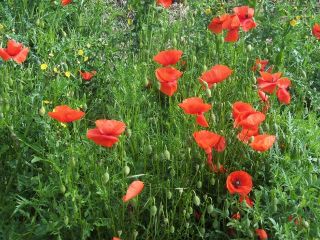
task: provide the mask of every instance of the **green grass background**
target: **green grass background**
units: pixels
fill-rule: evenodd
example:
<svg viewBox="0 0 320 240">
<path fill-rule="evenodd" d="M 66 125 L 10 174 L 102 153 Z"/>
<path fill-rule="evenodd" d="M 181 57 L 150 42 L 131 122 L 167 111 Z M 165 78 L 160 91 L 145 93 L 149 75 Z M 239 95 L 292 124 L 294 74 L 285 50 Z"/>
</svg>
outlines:
<svg viewBox="0 0 320 240">
<path fill-rule="evenodd" d="M 216 0 L 186 1 L 168 10 L 156 6 L 154 1 L 75 0 L 73 4 L 61 8 L 58 1 L 7 0 L 0 2 L 0 38 L 3 48 L 8 38 L 12 38 L 31 48 L 26 62 L 20 66 L 10 62 L 0 63 L 0 239 L 111 239 L 114 235 L 125 239 L 254 239 L 254 228 L 265 228 L 271 239 L 320 239 L 320 192 L 319 169 L 320 145 L 319 111 L 320 43 L 311 34 L 311 26 L 320 19 L 318 1 L 220 1 Z M 256 58 L 269 59 L 276 69 L 292 80 L 292 103 L 288 106 L 280 106 L 272 96 L 272 107 L 262 128 L 263 132 L 277 135 L 277 142 L 271 150 L 262 154 L 256 153 L 237 140 L 231 116 L 231 104 L 239 100 L 250 103 L 258 109 L 260 103 L 256 93 L 255 77 L 251 69 Z M 255 202 L 254 208 L 248 208 L 238 203 L 237 197 L 229 195 L 225 187 L 226 174 L 211 174 L 205 165 L 205 154 L 193 140 L 192 133 L 198 129 L 192 117 L 184 115 L 178 104 L 185 98 L 199 95 L 214 106 L 208 115 L 210 130 L 226 136 L 228 145 L 226 151 L 214 157 L 230 171 L 244 169 L 253 176 L 254 189 L 251 195 Z M 234 44 L 223 43 L 206 28 L 212 18 L 225 12 L 231 12 L 233 7 L 248 4 L 256 7 L 255 18 L 258 24 L 257 28 L 241 36 L 240 41 Z M 157 66 L 151 59 L 157 52 L 169 48 L 176 48 L 184 51 L 183 60 L 187 63 L 178 67 L 185 73 L 179 81 L 179 90 L 171 99 L 159 92 L 154 72 Z M 103 118 L 120 120 L 126 122 L 127 130 L 115 147 L 108 149 L 97 146 L 86 138 L 87 129 L 94 127 L 94 121 Z M 227 65 L 235 71 L 230 78 L 213 89 L 211 98 L 201 89 L 198 79 L 204 70 L 218 63 Z M 87 117 L 65 127 L 38 111 L 43 107 L 47 113 L 61 103 L 84 110 Z M 145 182 L 145 188 L 139 197 L 126 205 L 121 200 L 129 183 L 137 178 Z M 78 70 L 96 70 L 97 74 L 91 82 L 82 82 Z M 304 219 L 297 225 L 288 220 L 289 215 Z M 231 219 L 231 214 L 241 211 L 242 220 Z M 301 16 L 296 26 L 290 26 L 289 21 Z M 39 68 L 44 62 L 49 66 L 45 72 Z M 227 232 L 234 228 L 237 233 L 232 238 Z M 203 213 L 199 220 L 194 217 L 194 211 Z M 81 48 L 89 60 L 77 54 Z M 200 205 L 194 203 L 195 196 L 200 197 Z M 67 70 L 73 73 L 69 79 L 64 74 Z M 157 208 L 155 215 L 149 210 Z M 204 13 L 210 7 L 211 14 Z M 248 45 L 254 48 L 248 52 Z"/>
</svg>

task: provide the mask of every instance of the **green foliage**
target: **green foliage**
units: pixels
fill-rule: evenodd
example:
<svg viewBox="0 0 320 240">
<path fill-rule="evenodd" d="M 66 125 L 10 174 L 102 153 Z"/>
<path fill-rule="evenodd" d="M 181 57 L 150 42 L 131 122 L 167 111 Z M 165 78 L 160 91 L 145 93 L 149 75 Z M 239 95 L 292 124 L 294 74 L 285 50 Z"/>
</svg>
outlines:
<svg viewBox="0 0 320 240">
<path fill-rule="evenodd" d="M 311 34 L 311 26 L 319 20 L 314 15 L 320 10 L 317 1 L 230 1 L 184 1 L 168 10 L 155 5 L 155 1 L 118 1 L 104 0 L 86 1 L 80 0 L 61 8 L 59 1 L 8 0 L 0 3 L 0 38 L 3 48 L 7 39 L 13 38 L 31 48 L 28 60 L 20 66 L 11 61 L 0 63 L 0 199 L 0 239 L 111 239 L 114 235 L 125 239 L 254 239 L 254 229 L 265 228 L 272 239 L 320 239 L 319 176 L 320 143 L 319 112 L 319 42 Z M 262 106 L 256 93 L 255 75 L 251 70 L 256 58 L 266 59 L 293 82 L 291 106 L 282 106 L 271 96 L 272 106 L 262 127 L 263 132 L 277 135 L 277 142 L 271 150 L 263 154 L 255 152 L 237 139 L 231 115 L 231 104 L 236 101 L 248 102 L 258 109 Z M 210 172 L 205 164 L 205 154 L 192 139 L 192 133 L 198 129 L 191 117 L 184 115 L 178 105 L 183 99 L 198 95 L 214 106 L 208 116 L 211 130 L 225 136 L 228 143 L 226 151 L 213 157 L 230 172 L 241 169 L 249 172 L 253 176 L 254 188 L 252 196 L 256 205 L 252 208 L 238 202 L 240 197 L 230 195 L 225 188 L 227 174 L 217 174 Z M 244 3 L 255 7 L 258 27 L 247 33 L 242 32 L 239 42 L 232 44 L 223 42 L 220 37 L 208 32 L 207 27 L 212 18 Z M 151 58 L 162 49 L 177 48 L 184 52 L 183 59 L 186 63 L 177 66 L 185 73 L 179 82 L 179 89 L 171 99 L 159 92 L 154 73 L 157 66 Z M 127 130 L 115 147 L 108 149 L 97 146 L 86 138 L 87 129 L 94 127 L 94 121 L 103 118 L 120 120 L 126 123 Z M 201 88 L 198 79 L 202 72 L 218 63 L 228 65 L 233 71 L 231 78 L 213 88 L 211 98 Z M 47 115 L 55 106 L 64 104 L 86 111 L 86 117 L 65 127 Z M 137 178 L 145 182 L 145 187 L 141 195 L 126 205 L 121 199 L 131 181 Z M 81 81 L 79 69 L 97 71 L 97 76 L 90 82 Z M 291 26 L 289 21 L 301 17 L 297 25 Z M 241 220 L 232 219 L 232 214 L 241 213 Z M 49 67 L 41 71 L 40 65 L 45 63 Z M 78 54 L 78 50 L 84 50 L 84 56 Z M 69 78 L 64 73 L 68 71 L 72 74 Z M 248 51 L 248 45 L 252 45 L 252 51 Z"/>
</svg>

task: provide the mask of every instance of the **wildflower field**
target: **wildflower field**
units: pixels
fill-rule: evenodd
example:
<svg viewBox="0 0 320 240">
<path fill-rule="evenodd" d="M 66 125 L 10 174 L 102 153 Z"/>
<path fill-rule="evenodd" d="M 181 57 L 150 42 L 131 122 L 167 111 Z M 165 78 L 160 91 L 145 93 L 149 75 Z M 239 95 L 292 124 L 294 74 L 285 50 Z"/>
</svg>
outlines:
<svg viewBox="0 0 320 240">
<path fill-rule="evenodd" d="M 136 240 L 147 239 L 275 239 L 291 240 L 320 239 L 320 26 L 320 1 L 280 0 L 179 0 L 3 0 L 0 4 L 0 240 L 49 239 Z"/>
</svg>

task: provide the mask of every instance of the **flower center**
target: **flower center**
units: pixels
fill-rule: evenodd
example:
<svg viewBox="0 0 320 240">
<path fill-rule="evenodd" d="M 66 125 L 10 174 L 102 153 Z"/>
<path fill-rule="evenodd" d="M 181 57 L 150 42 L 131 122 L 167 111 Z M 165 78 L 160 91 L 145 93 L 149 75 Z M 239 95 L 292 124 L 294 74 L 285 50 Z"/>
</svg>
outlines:
<svg viewBox="0 0 320 240">
<path fill-rule="evenodd" d="M 241 184 L 240 180 L 236 180 L 234 183 L 234 185 L 237 189 Z"/>
</svg>

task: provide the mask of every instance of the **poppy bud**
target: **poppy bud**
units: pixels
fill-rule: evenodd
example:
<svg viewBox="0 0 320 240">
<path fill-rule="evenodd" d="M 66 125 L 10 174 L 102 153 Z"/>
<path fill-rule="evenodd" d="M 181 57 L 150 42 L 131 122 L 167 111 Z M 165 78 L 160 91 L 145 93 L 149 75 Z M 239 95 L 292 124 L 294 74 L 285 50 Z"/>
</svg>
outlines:
<svg viewBox="0 0 320 240">
<path fill-rule="evenodd" d="M 268 54 L 268 50 L 267 46 L 264 50 L 264 53 L 267 54 Z"/>
<path fill-rule="evenodd" d="M 247 48 L 248 52 L 252 52 L 253 48 L 251 44 L 250 44 L 246 46 L 248 47 Z M 259 69 L 260 69 L 260 68 L 259 67 Z"/>
<path fill-rule="evenodd" d="M 67 215 L 66 217 L 65 215 L 64 220 L 65 225 L 68 225 L 69 221 L 69 219 Z"/>
<path fill-rule="evenodd" d="M 175 176 L 176 173 L 174 169 L 171 169 L 170 172 L 170 174 L 172 177 Z"/>
<path fill-rule="evenodd" d="M 309 226 L 310 226 L 308 221 L 304 220 L 303 221 L 303 225 L 305 228 L 309 228 Z"/>
<path fill-rule="evenodd" d="M 202 187 L 202 183 L 203 182 L 199 181 L 197 183 L 197 188 L 201 189 L 200 188 Z"/>
<path fill-rule="evenodd" d="M 196 171 L 198 171 L 200 167 L 198 163 L 196 166 Z"/>
<path fill-rule="evenodd" d="M 301 71 L 303 78 L 307 78 L 307 75 L 305 71 L 303 70 L 301 70 Z"/>
<path fill-rule="evenodd" d="M 128 128 L 126 130 L 126 134 L 128 138 L 130 138 L 132 134 L 132 130 Z"/>
<path fill-rule="evenodd" d="M 212 95 L 211 92 L 211 91 L 208 87 L 206 90 L 206 94 L 209 99 Z"/>
<path fill-rule="evenodd" d="M 184 217 L 186 214 L 186 210 L 184 208 L 183 213 Z"/>
<path fill-rule="evenodd" d="M 175 228 L 176 227 L 172 226 L 170 228 L 170 233 L 174 234 L 173 233 L 175 232 Z"/>
<path fill-rule="evenodd" d="M 215 178 L 213 176 L 210 180 L 210 184 L 213 185 L 215 185 Z"/>
<path fill-rule="evenodd" d="M 193 199 L 194 204 L 197 206 L 199 206 L 201 203 L 200 199 L 196 194 Z"/>
<path fill-rule="evenodd" d="M 186 228 L 189 228 L 190 225 L 188 221 L 186 224 Z"/>
<path fill-rule="evenodd" d="M 164 152 L 164 156 L 166 160 L 170 160 L 170 152 L 166 149 Z"/>
<path fill-rule="evenodd" d="M 194 55 L 192 59 L 194 63 L 197 62 L 197 57 Z"/>
<path fill-rule="evenodd" d="M 152 207 L 151 205 L 150 212 L 151 216 L 155 216 L 157 212 L 157 208 L 154 204 Z"/>
<path fill-rule="evenodd" d="M 129 176 L 130 170 L 129 166 L 126 165 L 123 170 L 125 175 L 127 176 L 128 174 Z"/>
<path fill-rule="evenodd" d="M 173 38 L 173 45 L 176 46 L 177 44 L 177 39 L 175 38 Z"/>
<path fill-rule="evenodd" d="M 62 34 L 65 38 L 67 35 L 67 33 L 63 30 L 62 29 Z"/>
<path fill-rule="evenodd" d="M 172 198 L 172 194 L 171 191 L 168 191 L 167 194 L 167 198 L 170 199 Z"/>
<path fill-rule="evenodd" d="M 164 218 L 164 223 L 167 224 L 169 223 L 169 219 L 168 218 Z"/>
<path fill-rule="evenodd" d="M 151 145 L 148 145 L 147 148 L 147 153 L 150 154 L 152 153 L 152 149 L 153 150 Z"/>
<path fill-rule="evenodd" d="M 206 200 L 207 200 L 208 197 L 206 193 L 203 197 L 205 201 Z"/>
<path fill-rule="evenodd" d="M 45 108 L 42 106 L 39 110 L 39 114 L 40 116 L 44 116 L 46 112 Z"/>
<path fill-rule="evenodd" d="M 108 182 L 110 177 L 108 172 L 107 172 L 103 175 L 103 179 L 104 183 L 107 183 Z"/>
<path fill-rule="evenodd" d="M 133 235 L 134 239 L 136 239 L 138 235 L 138 231 L 137 230 L 133 230 Z"/>
<path fill-rule="evenodd" d="M 66 189 L 66 188 L 62 183 L 60 186 L 60 191 L 61 193 L 65 193 Z"/>
<path fill-rule="evenodd" d="M 214 210 L 214 208 L 212 204 L 210 204 L 209 206 L 208 204 L 207 210 L 208 214 L 211 214 Z"/>
<path fill-rule="evenodd" d="M 219 227 L 219 222 L 216 218 L 213 223 L 213 227 L 214 229 L 218 229 Z"/>
<path fill-rule="evenodd" d="M 203 235 L 205 234 L 205 228 L 200 228 L 200 234 Z"/>
<path fill-rule="evenodd" d="M 208 69 L 209 68 L 205 65 L 203 65 L 203 72 L 206 72 Z M 203 84 L 207 83 L 204 81 L 203 81 L 202 80 Z"/>
<path fill-rule="evenodd" d="M 75 167 L 76 165 L 76 160 L 73 156 L 70 161 L 72 167 Z"/>
</svg>

